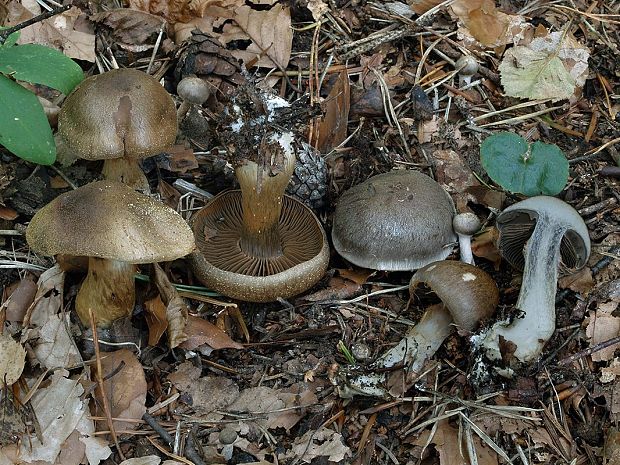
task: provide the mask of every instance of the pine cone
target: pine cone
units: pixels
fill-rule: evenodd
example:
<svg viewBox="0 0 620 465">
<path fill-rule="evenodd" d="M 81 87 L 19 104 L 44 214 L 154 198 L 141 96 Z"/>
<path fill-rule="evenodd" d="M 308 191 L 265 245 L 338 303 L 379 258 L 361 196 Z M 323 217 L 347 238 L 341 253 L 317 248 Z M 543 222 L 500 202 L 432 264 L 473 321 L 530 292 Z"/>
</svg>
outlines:
<svg viewBox="0 0 620 465">
<path fill-rule="evenodd" d="M 325 161 L 321 156 L 319 152 L 303 141 L 297 153 L 297 159 L 295 170 L 286 192 L 290 195 L 298 199 L 311 208 L 318 209 L 325 205 L 324 197 L 327 191 L 327 166 Z"/>
</svg>

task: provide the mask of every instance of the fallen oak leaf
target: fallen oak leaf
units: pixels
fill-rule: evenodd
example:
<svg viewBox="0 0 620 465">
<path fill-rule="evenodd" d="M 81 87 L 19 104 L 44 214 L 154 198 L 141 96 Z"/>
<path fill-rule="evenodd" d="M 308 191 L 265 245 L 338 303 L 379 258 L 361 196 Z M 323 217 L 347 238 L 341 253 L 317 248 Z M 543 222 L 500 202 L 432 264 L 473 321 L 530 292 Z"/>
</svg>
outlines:
<svg viewBox="0 0 620 465">
<path fill-rule="evenodd" d="M 244 346 L 230 338 L 222 329 L 204 319 L 189 314 L 187 325 L 185 329 L 187 336 L 187 340 L 180 344 L 180 347 L 187 350 L 194 350 L 205 344 L 216 350 L 228 348 L 237 349 L 243 349 Z"/>
</svg>

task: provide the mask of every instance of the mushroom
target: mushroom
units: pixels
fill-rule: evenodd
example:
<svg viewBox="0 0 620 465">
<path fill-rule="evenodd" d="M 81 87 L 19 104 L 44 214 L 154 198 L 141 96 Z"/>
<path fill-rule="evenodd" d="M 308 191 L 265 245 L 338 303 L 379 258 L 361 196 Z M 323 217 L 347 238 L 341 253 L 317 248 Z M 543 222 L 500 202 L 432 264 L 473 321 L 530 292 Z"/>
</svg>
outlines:
<svg viewBox="0 0 620 465">
<path fill-rule="evenodd" d="M 470 212 L 464 212 L 456 215 L 453 220 L 453 228 L 458 237 L 459 245 L 460 258 L 463 263 L 474 264 L 474 260 L 471 245 L 471 237 L 481 228 L 482 224 L 476 215 Z"/>
<path fill-rule="evenodd" d="M 174 101 L 157 80 L 145 73 L 132 69 L 118 69 L 87 78 L 68 96 L 59 114 L 58 131 L 62 143 L 71 152 L 81 158 L 89 160 L 104 160 L 103 175 L 107 179 L 123 182 L 139 190 L 149 192 L 148 182 L 137 160 L 158 154 L 174 144 L 177 132 L 176 111 Z"/>
<path fill-rule="evenodd" d="M 559 269 L 563 271 L 579 269 L 585 265 L 590 253 L 590 242 L 587 228 L 581 217 L 571 206 L 559 199 L 547 196 L 536 196 L 517 203 L 505 209 L 497 218 L 500 254 L 513 266 L 523 270 L 523 278 L 516 308 L 522 312 L 521 316 L 510 323 L 502 322 L 497 323 L 476 339 L 488 358 L 495 360 L 502 358 L 500 347 L 507 348 L 520 362 L 529 362 L 536 359 L 555 330 L 555 297 Z"/>
<path fill-rule="evenodd" d="M 475 58 L 471 55 L 462 55 L 457 61 L 455 66 L 459 74 L 459 86 L 462 87 L 471 84 L 472 77 L 477 73 L 479 68 L 479 64 Z"/>
<path fill-rule="evenodd" d="M 293 134 L 268 125 L 279 109 L 288 108 L 288 102 L 278 97 L 262 93 L 255 96 L 262 100 L 262 105 L 249 104 L 250 111 L 266 110 L 268 115 L 246 115 L 240 104 L 234 103 L 230 110 L 232 122 L 223 136 L 231 138 L 231 150 L 244 146 L 248 139 L 257 145 L 233 154 L 232 159 L 240 189 L 219 194 L 193 217 L 193 228 L 198 249 L 189 259 L 196 275 L 206 286 L 232 298 L 254 302 L 268 302 L 298 294 L 308 289 L 322 277 L 327 267 L 329 256 L 329 247 L 325 233 L 319 221 L 312 211 L 300 202 L 283 194 L 296 167 Z"/>
<path fill-rule="evenodd" d="M 493 313 L 499 301 L 499 291 L 492 277 L 482 270 L 472 265 L 458 261 L 443 260 L 429 264 L 420 269 L 412 276 L 409 289 L 412 296 L 419 284 L 426 284 L 443 303 L 429 307 L 418 323 L 409 329 L 403 339 L 368 368 L 361 368 L 366 372 L 371 370 L 370 374 L 356 375 L 338 383 L 341 397 L 350 397 L 357 394 L 384 397 L 391 397 L 386 371 L 400 364 L 404 365 L 407 374 L 419 374 L 425 364 L 434 354 L 455 326 L 464 331 L 473 331 L 481 320 L 489 318 Z M 350 372 L 359 372 L 360 367 L 356 367 Z"/>
<path fill-rule="evenodd" d="M 131 315 L 134 307 L 135 295 L 134 275 L 137 264 L 169 261 L 187 255 L 195 248 L 192 231 L 181 216 L 167 206 L 133 190 L 124 184 L 112 181 L 98 181 L 60 195 L 36 213 L 27 228 L 26 237 L 28 244 L 35 252 L 47 255 L 65 254 L 88 257 L 88 272 L 76 298 L 76 310 L 83 324 L 89 323 L 89 307 L 94 311 L 99 327 L 105 327 L 118 318 Z"/>
<path fill-rule="evenodd" d="M 374 176 L 346 191 L 339 200 L 334 215 L 332 233 L 333 244 L 338 253 L 350 262 L 358 266 L 372 269 L 389 271 L 417 269 L 431 262 L 444 259 L 452 252 L 450 246 L 456 239 L 451 225 L 455 210 L 452 199 L 435 181 L 420 172 L 400 170 Z"/>
<path fill-rule="evenodd" d="M 177 111 L 177 119 L 179 123 L 181 122 L 192 105 L 203 105 L 210 96 L 210 90 L 208 84 L 202 79 L 196 76 L 189 76 L 182 79 L 177 86 L 177 94 L 183 100 Z"/>
</svg>

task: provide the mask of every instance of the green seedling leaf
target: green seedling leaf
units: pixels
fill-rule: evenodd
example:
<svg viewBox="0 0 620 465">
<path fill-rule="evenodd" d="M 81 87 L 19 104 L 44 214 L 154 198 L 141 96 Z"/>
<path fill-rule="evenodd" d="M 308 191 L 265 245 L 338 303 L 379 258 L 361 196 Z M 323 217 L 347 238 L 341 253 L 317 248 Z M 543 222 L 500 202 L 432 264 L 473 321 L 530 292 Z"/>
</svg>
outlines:
<svg viewBox="0 0 620 465">
<path fill-rule="evenodd" d="M 37 44 L 26 44 L 9 47 L 0 47 L 0 73 L 11 76 L 15 79 L 48 86 L 68 95 L 83 78 L 83 73 L 78 64 L 57 50 Z"/>
<path fill-rule="evenodd" d="M 0 75 L 0 121 L 0 144 L 19 157 L 38 164 L 49 165 L 55 161 L 56 155 L 55 144 L 50 127 L 42 106 L 34 94 L 5 76 Z"/>
<path fill-rule="evenodd" d="M 20 36 L 20 31 L 16 31 L 8 36 L 4 42 L 0 44 L 0 48 L 5 47 L 10 47 L 16 44 L 16 43 Z M 0 31 L 5 30 L 3 29 L 8 29 L 8 27 L 0 27 Z"/>
<path fill-rule="evenodd" d="M 492 180 L 508 191 L 515 193 L 521 193 L 529 196 L 542 195 L 556 195 L 564 188 L 568 179 L 568 162 L 563 152 L 555 145 L 536 142 L 530 145 L 526 140 L 515 134 L 507 132 L 502 132 L 491 136 L 485 139 L 482 144 L 480 150 L 482 165 Z"/>
</svg>

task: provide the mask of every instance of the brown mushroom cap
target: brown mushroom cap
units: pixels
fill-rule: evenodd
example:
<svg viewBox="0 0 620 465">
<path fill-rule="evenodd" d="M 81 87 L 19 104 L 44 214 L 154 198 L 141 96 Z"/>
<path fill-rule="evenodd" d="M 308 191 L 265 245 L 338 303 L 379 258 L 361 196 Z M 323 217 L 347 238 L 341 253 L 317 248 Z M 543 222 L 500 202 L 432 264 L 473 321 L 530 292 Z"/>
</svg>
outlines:
<svg viewBox="0 0 620 465">
<path fill-rule="evenodd" d="M 132 69 L 118 69 L 87 78 L 67 97 L 58 117 L 58 133 L 69 150 L 82 158 L 95 160 L 126 157 L 142 158 L 157 154 L 173 145 L 177 134 L 176 108 L 172 98 L 159 83 L 156 79 L 145 73 Z"/>
<path fill-rule="evenodd" d="M 241 191 L 227 191 L 217 196 L 204 208 L 197 213 L 193 220 L 193 228 L 199 253 L 194 253 L 190 257 L 194 270 L 204 284 L 230 297 L 251 302 L 266 302 L 273 301 L 280 297 L 285 298 L 301 293 L 317 282 L 326 270 L 329 258 L 329 247 L 324 231 L 314 213 L 299 201 L 287 196 L 282 198 L 282 209 L 278 226 L 282 251 L 282 255 L 259 257 L 246 254 L 240 247 L 242 223 Z"/>
<path fill-rule="evenodd" d="M 332 233 L 332 240 L 338 253 L 353 264 L 367 268 L 381 270 L 410 270 L 419 268 L 431 262 L 444 259 L 451 253 L 451 247 L 445 247 L 456 240 L 452 227 L 452 220 L 455 214 L 455 207 L 449 195 L 430 177 L 415 171 L 394 171 L 375 176 L 345 192 L 341 197 L 335 210 Z"/>
<path fill-rule="evenodd" d="M 137 264 L 169 261 L 189 254 L 195 247 L 192 231 L 180 215 L 165 205 L 135 191 L 121 183 L 110 181 L 100 181 L 85 185 L 76 190 L 62 194 L 38 211 L 32 219 L 26 231 L 27 242 L 34 251 L 46 255 L 65 254 L 103 258 Z"/>
<path fill-rule="evenodd" d="M 410 282 L 410 293 L 413 294 L 418 285 L 424 283 L 437 295 L 448 309 L 456 326 L 469 331 L 474 330 L 480 321 L 491 316 L 499 302 L 499 292 L 496 284 L 490 275 L 478 267 L 458 261 L 444 260 L 431 263 L 415 272 Z"/>
</svg>

